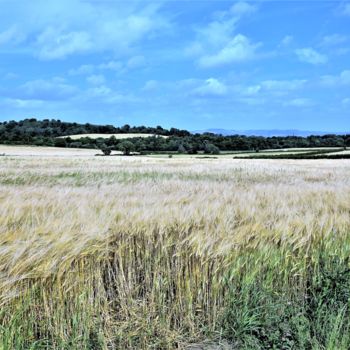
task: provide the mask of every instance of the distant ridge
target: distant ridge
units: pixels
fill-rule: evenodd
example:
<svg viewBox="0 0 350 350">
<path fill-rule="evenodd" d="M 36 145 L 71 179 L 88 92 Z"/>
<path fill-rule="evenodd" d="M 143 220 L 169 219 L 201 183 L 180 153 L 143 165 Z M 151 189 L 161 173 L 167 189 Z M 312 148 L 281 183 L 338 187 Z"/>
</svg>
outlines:
<svg viewBox="0 0 350 350">
<path fill-rule="evenodd" d="M 309 131 L 292 129 L 288 130 L 273 129 L 269 130 L 260 130 L 262 129 L 254 130 L 237 130 L 217 129 L 213 128 L 211 129 L 191 131 L 194 133 L 198 133 L 200 134 L 207 133 L 220 134 L 224 136 L 234 135 L 257 136 L 269 137 L 278 136 L 284 137 L 289 136 L 295 136 L 306 137 L 312 135 L 319 135 L 319 136 L 332 134 L 337 135 L 345 135 L 350 133 L 348 132 L 334 132 L 328 131 L 330 132 L 320 131 Z"/>
</svg>

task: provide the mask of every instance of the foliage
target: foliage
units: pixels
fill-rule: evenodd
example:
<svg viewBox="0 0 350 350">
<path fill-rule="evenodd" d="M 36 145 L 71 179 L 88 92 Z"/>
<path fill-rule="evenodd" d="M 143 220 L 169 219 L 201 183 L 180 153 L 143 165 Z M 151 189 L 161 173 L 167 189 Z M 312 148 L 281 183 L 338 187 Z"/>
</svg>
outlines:
<svg viewBox="0 0 350 350">
<path fill-rule="evenodd" d="M 200 134 L 192 134 L 187 131 L 173 128 L 166 130 L 159 126 L 155 128 L 142 126 L 134 127 L 127 125 L 116 127 L 109 125 L 98 125 L 61 122 L 60 120 L 47 120 L 26 119 L 18 122 L 12 121 L 0 123 L 0 143 L 9 144 L 17 144 L 40 145 L 62 147 L 99 148 L 99 143 L 104 143 L 113 150 L 120 150 L 120 144 L 125 141 L 133 143 L 133 151 L 142 153 L 153 152 L 174 152 L 194 154 L 200 151 L 210 154 L 216 154 L 221 151 L 230 151 L 245 150 L 250 151 L 259 150 L 289 148 L 335 147 L 350 146 L 350 135 L 331 135 L 300 137 L 293 136 L 283 137 L 262 137 L 237 135 L 225 136 L 208 133 Z M 114 137 L 107 139 L 94 139 L 82 136 L 80 140 L 72 140 L 68 135 L 81 134 L 90 134 L 92 133 L 108 134 L 113 133 L 142 133 L 167 136 L 167 138 L 155 137 L 142 138 L 138 137 L 130 139 L 118 140 Z M 61 140 L 62 136 L 68 136 Z"/>
<path fill-rule="evenodd" d="M 126 140 L 119 143 L 118 148 L 119 150 L 123 152 L 124 155 L 128 155 L 135 150 L 135 148 L 134 144 L 130 141 Z"/>
</svg>

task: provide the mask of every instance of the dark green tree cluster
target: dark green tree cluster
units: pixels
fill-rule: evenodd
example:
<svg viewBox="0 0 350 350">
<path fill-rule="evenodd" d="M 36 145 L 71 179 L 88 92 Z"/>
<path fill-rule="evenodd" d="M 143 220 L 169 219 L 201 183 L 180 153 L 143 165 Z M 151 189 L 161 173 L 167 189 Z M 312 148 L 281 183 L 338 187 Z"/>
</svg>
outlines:
<svg viewBox="0 0 350 350">
<path fill-rule="evenodd" d="M 226 136 L 209 133 L 199 134 L 192 134 L 188 131 L 172 128 L 168 130 L 161 127 L 151 128 L 143 126 L 133 127 L 126 125 L 119 127 L 108 125 L 98 125 L 61 122 L 60 120 L 47 120 L 26 119 L 22 121 L 0 122 L 0 144 L 21 144 L 45 146 L 101 149 L 105 153 L 114 150 L 120 150 L 125 154 L 136 152 L 143 154 L 153 152 L 196 154 L 200 152 L 207 154 L 217 154 L 221 151 L 258 151 L 268 149 L 326 147 L 350 147 L 350 135 L 324 135 L 320 136 L 314 135 L 307 137 L 290 136 L 284 137 L 266 137 L 235 135 Z M 156 135 L 151 137 L 140 137 L 120 140 L 114 137 L 95 139 L 83 136 L 79 139 L 72 139 L 67 135 L 84 134 L 86 133 L 98 133 L 102 134 L 119 133 L 144 133 Z"/>
</svg>

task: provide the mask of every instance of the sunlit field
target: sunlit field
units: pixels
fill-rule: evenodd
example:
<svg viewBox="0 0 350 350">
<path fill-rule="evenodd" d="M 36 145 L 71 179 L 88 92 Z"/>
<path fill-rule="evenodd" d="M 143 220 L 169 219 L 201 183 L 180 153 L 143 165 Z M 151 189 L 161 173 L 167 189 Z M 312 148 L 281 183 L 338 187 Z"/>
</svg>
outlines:
<svg viewBox="0 0 350 350">
<path fill-rule="evenodd" d="M 211 159 L 128 157 L 95 157 L 96 150 L 58 150 L 66 153 L 50 154 L 49 150 L 38 155 L 27 149 L 15 155 L 9 147 L 0 158 L 0 349 L 185 349 L 197 345 L 196 349 L 225 346 L 230 349 L 350 349 L 350 160 L 254 160 L 225 158 Z"/>
</svg>

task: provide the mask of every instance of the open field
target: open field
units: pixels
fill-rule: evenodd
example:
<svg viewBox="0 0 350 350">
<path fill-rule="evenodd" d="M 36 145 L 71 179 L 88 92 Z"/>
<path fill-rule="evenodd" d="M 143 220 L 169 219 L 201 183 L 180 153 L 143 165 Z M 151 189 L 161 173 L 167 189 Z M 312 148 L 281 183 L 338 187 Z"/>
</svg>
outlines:
<svg viewBox="0 0 350 350">
<path fill-rule="evenodd" d="M 137 138 L 139 137 L 143 138 L 156 136 L 157 137 L 163 137 L 165 138 L 169 136 L 140 133 L 128 133 L 126 134 L 80 134 L 63 136 L 59 137 L 61 138 L 65 138 L 69 137 L 72 139 L 79 139 L 84 137 L 88 137 L 93 139 L 102 138 L 109 138 L 113 136 L 117 139 Z"/>
<path fill-rule="evenodd" d="M 59 152 L 73 151 L 71 158 L 66 153 L 48 154 L 46 149 L 34 158 L 23 150 L 15 157 L 0 157 L 0 350 L 25 349 L 185 349 L 191 344 L 211 341 L 217 344 L 224 343 L 231 349 L 350 349 L 350 160 L 268 160 L 212 159 L 129 157 L 94 157 L 95 150 L 82 150 L 81 155 L 70 149 L 58 149 Z M 0 153 L 10 154 L 11 149 L 0 148 Z"/>
<path fill-rule="evenodd" d="M 13 156 L 20 156 L 43 157 L 91 157 L 102 152 L 100 150 L 92 149 L 66 148 L 50 147 L 26 146 L 16 146 L 0 145 L 0 155 Z"/>
</svg>

